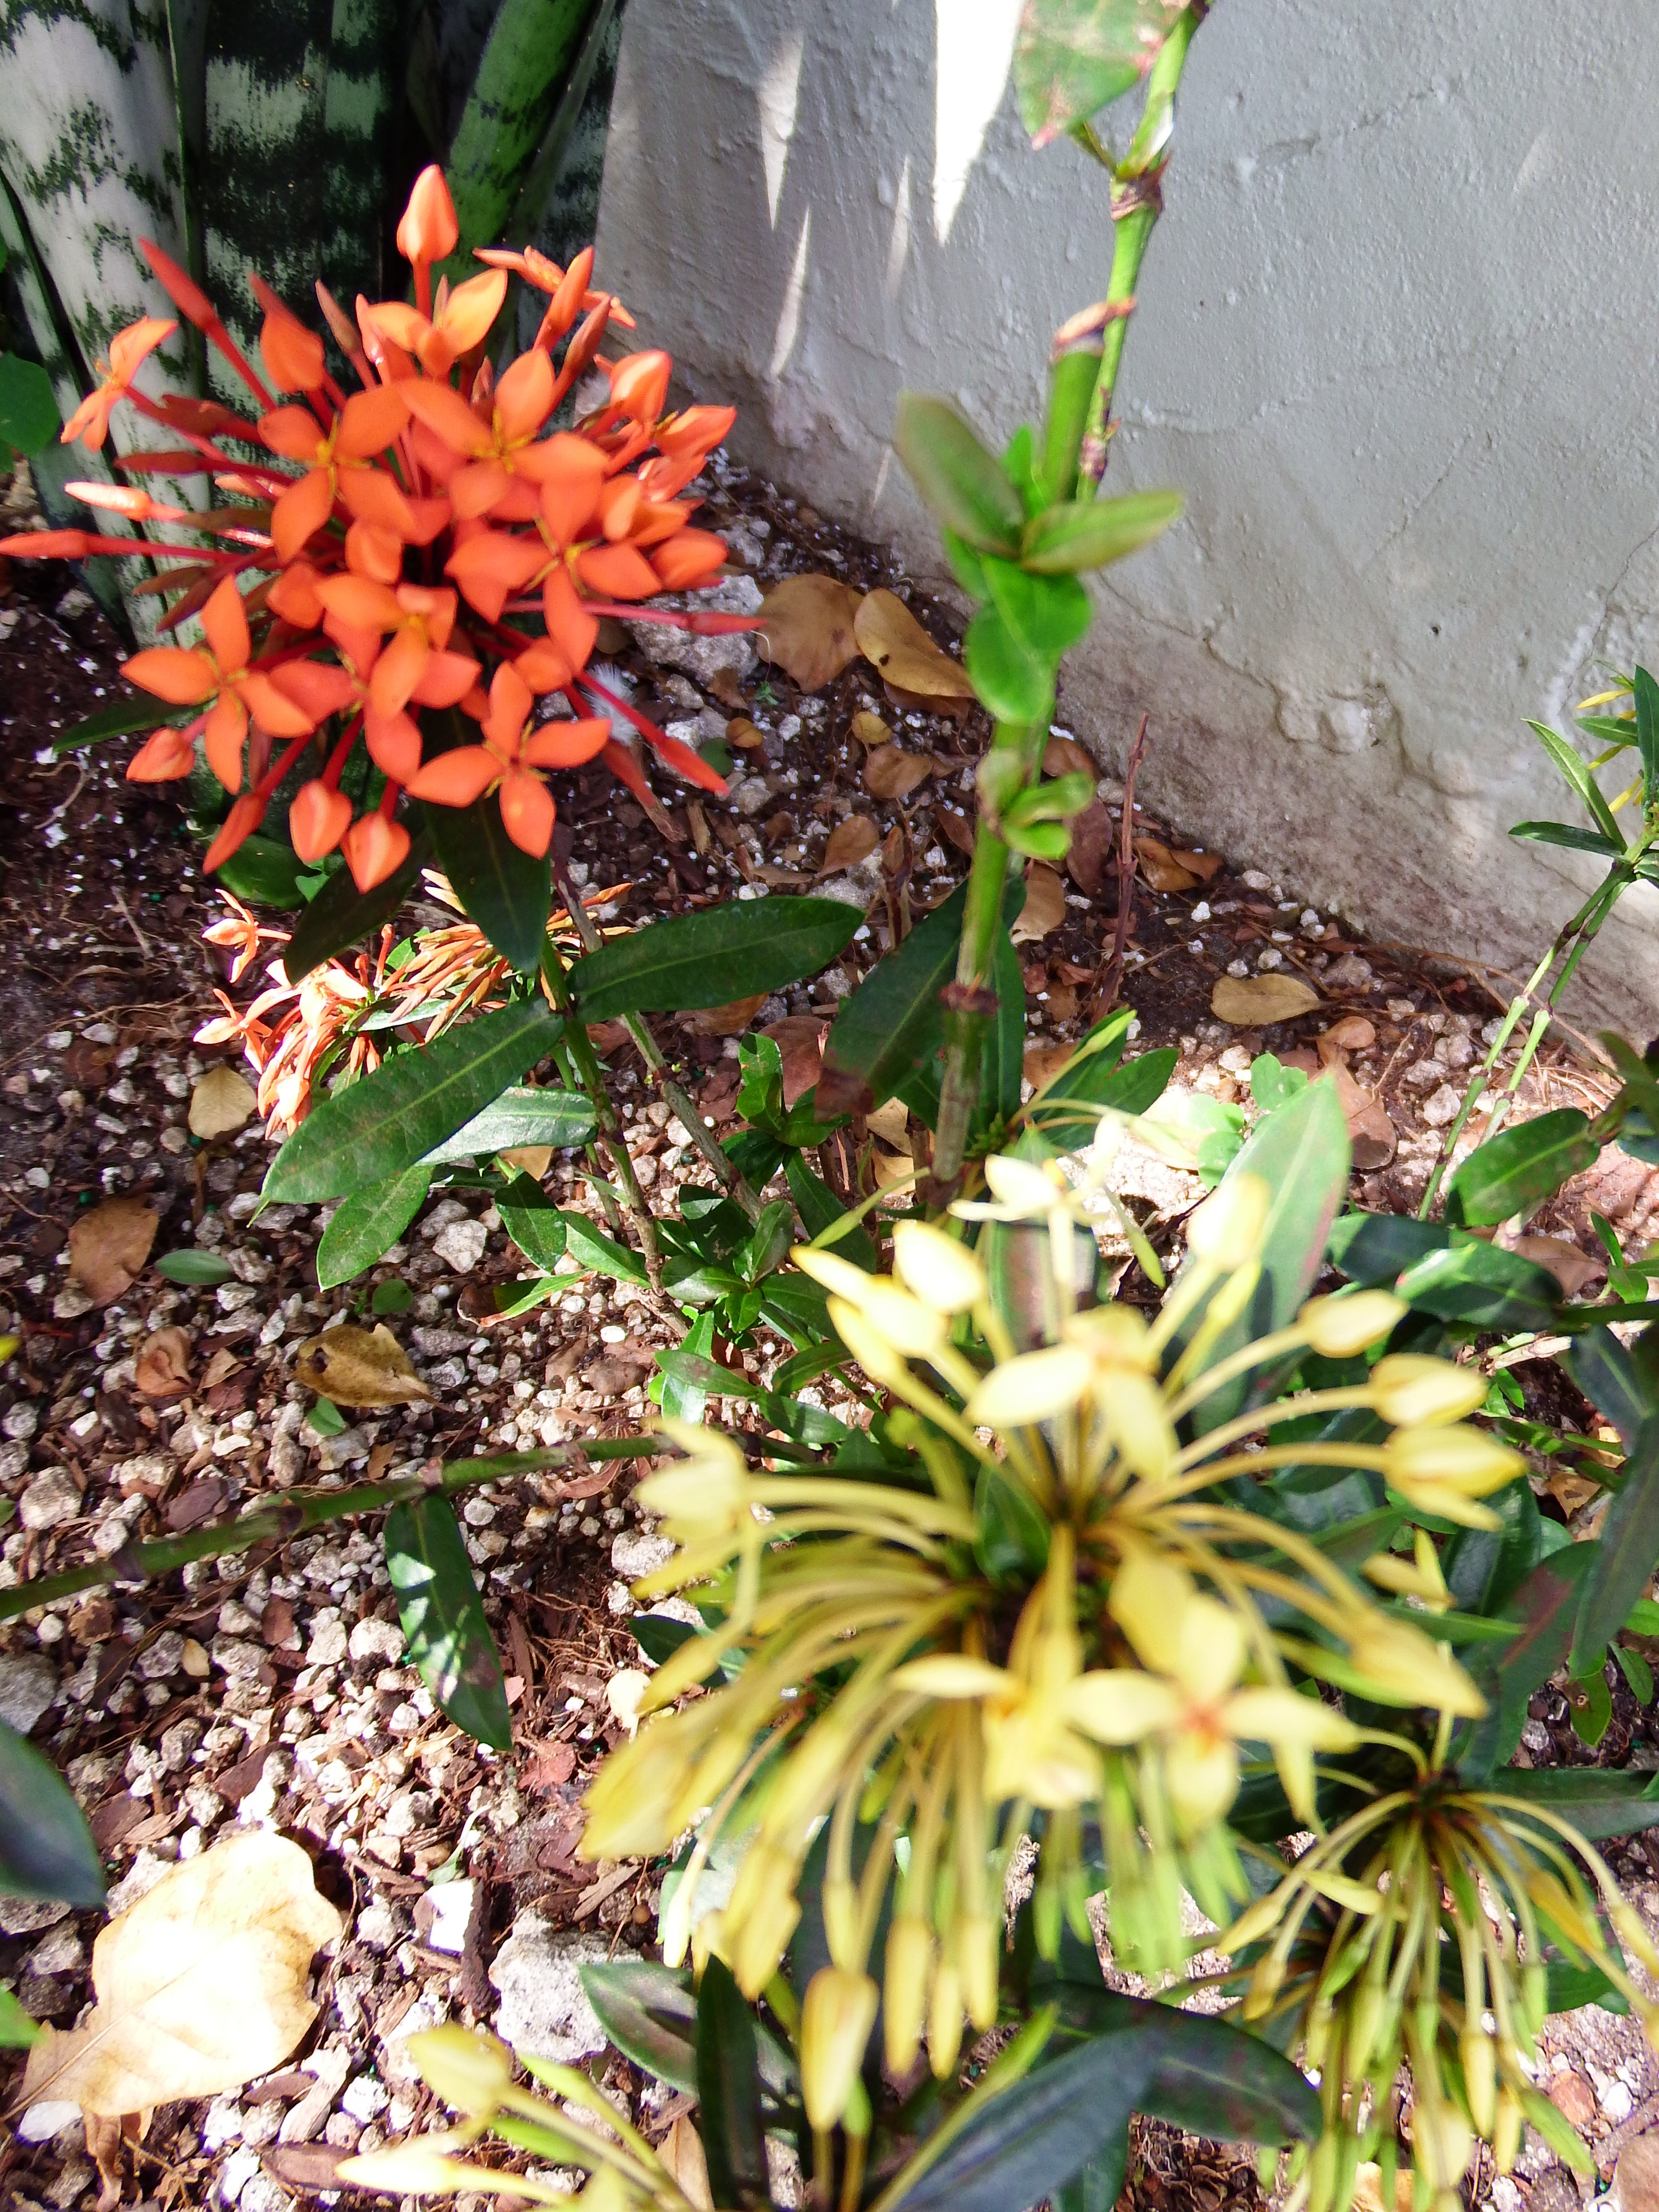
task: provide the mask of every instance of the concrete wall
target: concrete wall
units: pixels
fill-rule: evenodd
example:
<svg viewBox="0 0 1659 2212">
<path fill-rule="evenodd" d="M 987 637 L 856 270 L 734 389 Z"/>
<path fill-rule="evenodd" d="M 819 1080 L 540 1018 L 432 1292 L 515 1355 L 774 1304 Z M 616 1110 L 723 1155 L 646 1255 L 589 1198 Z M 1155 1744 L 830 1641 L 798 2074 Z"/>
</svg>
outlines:
<svg viewBox="0 0 1659 2212">
<path fill-rule="evenodd" d="M 1153 724 L 1147 794 L 1186 829 L 1378 933 L 1514 964 L 1540 947 L 1597 872 L 1576 857 L 1507 840 L 1512 821 L 1574 810 L 1527 729 L 1599 686 L 1598 664 L 1659 655 L 1659 467 L 1651 368 L 1659 307 L 1659 49 L 1648 0 L 1220 0 L 1189 60 L 1163 221 L 1146 260 L 1122 370 L 1112 483 L 1182 488 L 1188 514 L 1167 539 L 1102 580 L 1102 618 L 1064 680 L 1066 716 L 1108 758 L 1120 758 L 1142 707 Z M 702 396 L 739 402 L 738 449 L 815 502 L 938 572 L 936 540 L 885 441 L 897 392 L 914 385 L 949 394 L 996 441 L 1038 406 L 1051 329 L 1103 292 L 1111 246 L 1103 179 L 1073 147 L 1029 150 L 1007 82 L 1018 0 L 629 0 L 601 211 L 599 266 Z M 1629 899 L 1589 969 L 1600 1006 L 1636 1024 L 1659 1001 L 1659 905 L 1646 890 Z"/>
</svg>

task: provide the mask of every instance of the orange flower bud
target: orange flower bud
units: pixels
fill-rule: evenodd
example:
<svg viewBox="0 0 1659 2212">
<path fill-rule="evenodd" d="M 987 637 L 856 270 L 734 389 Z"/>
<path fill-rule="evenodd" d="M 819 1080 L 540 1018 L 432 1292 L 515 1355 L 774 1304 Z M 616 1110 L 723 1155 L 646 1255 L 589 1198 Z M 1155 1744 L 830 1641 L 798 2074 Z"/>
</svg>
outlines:
<svg viewBox="0 0 1659 2212">
<path fill-rule="evenodd" d="M 301 860 L 313 864 L 336 848 L 352 820 L 351 803 L 343 793 L 331 789 L 319 779 L 306 783 L 295 796 L 289 811 L 289 833 L 295 852 Z"/>
<path fill-rule="evenodd" d="M 440 261 L 454 251 L 459 240 L 459 222 L 442 169 L 436 164 L 428 165 L 416 179 L 395 235 L 398 251 L 411 264 Z"/>
<path fill-rule="evenodd" d="M 649 560 L 664 589 L 673 591 L 690 589 L 709 580 L 724 563 L 727 554 L 725 541 L 713 533 L 696 529 L 680 530 L 653 549 Z"/>
<path fill-rule="evenodd" d="M 275 386 L 280 392 L 313 391 L 322 385 L 325 368 L 324 349 L 320 338 L 279 305 L 267 313 L 260 336 L 260 352 Z"/>
<path fill-rule="evenodd" d="M 181 730 L 168 725 L 155 730 L 127 766 L 126 780 L 139 782 L 156 782 L 180 779 L 189 774 L 194 763 L 194 741 Z"/>
<path fill-rule="evenodd" d="M 353 823 L 342 838 L 342 848 L 358 891 L 368 892 L 394 873 L 407 856 L 410 842 L 409 833 L 400 823 L 388 821 L 378 812 L 373 812 Z"/>
<path fill-rule="evenodd" d="M 666 352 L 654 349 L 623 357 L 611 375 L 611 401 L 641 425 L 653 425 L 662 411 L 672 366 L 671 356 Z"/>
</svg>

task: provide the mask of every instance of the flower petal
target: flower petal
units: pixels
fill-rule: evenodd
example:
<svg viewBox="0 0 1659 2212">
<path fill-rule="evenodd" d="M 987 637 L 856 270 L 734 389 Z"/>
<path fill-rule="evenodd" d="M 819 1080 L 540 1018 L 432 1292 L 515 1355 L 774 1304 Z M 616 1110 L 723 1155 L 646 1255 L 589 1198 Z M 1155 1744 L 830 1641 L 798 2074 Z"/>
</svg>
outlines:
<svg viewBox="0 0 1659 2212">
<path fill-rule="evenodd" d="M 295 559 L 313 536 L 326 524 L 333 509 L 334 495 L 331 475 L 325 470 L 313 470 L 298 480 L 278 496 L 271 511 L 271 538 L 279 560 L 286 563 Z"/>
<path fill-rule="evenodd" d="M 480 745 L 458 748 L 426 763 L 409 781 L 406 787 L 413 796 L 450 806 L 463 807 L 475 803 L 501 775 L 501 764 L 495 756 Z"/>
<path fill-rule="evenodd" d="M 555 803 L 544 783 L 535 775 L 514 768 L 502 778 L 499 795 L 502 822 L 509 838 L 526 853 L 538 859 L 545 854 L 550 842 L 556 817 Z"/>
<path fill-rule="evenodd" d="M 1184 1709 L 1184 1701 L 1176 1686 L 1158 1676 L 1133 1668 L 1093 1670 L 1077 1678 L 1060 1694 L 1062 1717 L 1071 1726 L 1100 1743 L 1127 1745 L 1177 1726 Z"/>
<path fill-rule="evenodd" d="M 393 441 L 410 418 L 405 385 L 395 382 L 356 392 L 348 398 L 342 410 L 335 434 L 334 452 L 343 459 L 365 460 L 384 451 Z"/>
<path fill-rule="evenodd" d="M 173 704 L 198 704 L 213 696 L 220 686 L 217 674 L 205 653 L 172 647 L 152 647 L 138 652 L 122 664 L 122 673 L 136 686 Z"/>
<path fill-rule="evenodd" d="M 607 720 L 556 720 L 531 732 L 521 748 L 521 757 L 529 765 L 544 769 L 569 769 L 584 763 L 595 757 L 610 740 L 612 728 Z"/>
</svg>

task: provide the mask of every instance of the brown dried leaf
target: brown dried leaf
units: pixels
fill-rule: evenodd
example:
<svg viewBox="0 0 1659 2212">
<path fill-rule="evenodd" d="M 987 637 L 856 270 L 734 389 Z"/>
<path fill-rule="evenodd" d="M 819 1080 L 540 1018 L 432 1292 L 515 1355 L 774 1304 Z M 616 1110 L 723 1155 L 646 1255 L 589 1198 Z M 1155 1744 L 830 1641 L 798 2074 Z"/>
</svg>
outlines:
<svg viewBox="0 0 1659 2212">
<path fill-rule="evenodd" d="M 209 1067 L 195 1085 L 191 1093 L 188 1118 L 191 1133 L 204 1141 L 242 1128 L 257 1111 L 257 1093 L 236 1069 L 223 1061 Z"/>
<path fill-rule="evenodd" d="M 777 1043 L 781 1053 L 782 1093 L 786 1110 L 792 1108 L 818 1080 L 828 1023 L 813 1016 L 790 1016 L 769 1025 L 760 1033 Z"/>
<path fill-rule="evenodd" d="M 881 864 L 884 873 L 890 881 L 896 880 L 905 860 L 907 842 L 904 829 L 901 824 L 896 823 L 883 842 L 881 851 Z"/>
<path fill-rule="evenodd" d="M 1315 1040 L 1318 1060 L 1337 1089 L 1352 1146 L 1352 1164 L 1357 1170 L 1369 1173 L 1391 1163 L 1396 1153 L 1399 1136 L 1378 1094 L 1357 1082 L 1349 1070 L 1342 1047 L 1334 1041 L 1334 1030 L 1325 1032 Z M 1287 1061 L 1294 1055 L 1281 1055 Z"/>
<path fill-rule="evenodd" d="M 965 854 L 971 854 L 975 848 L 976 831 L 976 819 L 955 807 L 942 806 L 937 809 L 935 818 L 939 833 L 954 848 Z"/>
<path fill-rule="evenodd" d="M 117 1197 L 107 1200 L 76 1218 L 69 1233 L 70 1275 L 100 1309 L 123 1297 L 145 1263 L 157 1232 L 158 1215 L 149 1206 L 136 1197 Z"/>
<path fill-rule="evenodd" d="M 1078 889 L 1092 900 L 1100 898 L 1115 877 L 1118 828 L 1104 803 L 1097 798 L 1072 821 L 1070 842 L 1066 859 L 1066 870 Z"/>
<path fill-rule="evenodd" d="M 1565 1296 L 1573 1297 L 1589 1283 L 1607 1276 L 1607 1262 L 1605 1255 L 1589 1256 L 1574 1243 L 1552 1236 L 1527 1234 L 1512 1239 L 1506 1248 L 1549 1271 L 1559 1280 Z"/>
<path fill-rule="evenodd" d="M 201 1388 L 204 1390 L 214 1388 L 238 1371 L 242 1364 L 238 1355 L 227 1346 L 221 1346 L 211 1356 L 201 1379 Z"/>
<path fill-rule="evenodd" d="M 509 1149 L 498 1156 L 501 1164 L 524 1171 L 536 1182 L 540 1182 L 549 1170 L 552 1156 L 552 1147 L 541 1146 L 529 1146 Z"/>
<path fill-rule="evenodd" d="M 760 611 L 763 626 L 756 634 L 757 647 L 767 659 L 782 667 L 802 690 L 814 693 L 839 675 L 861 649 L 854 630 L 861 602 L 860 593 L 837 579 L 821 574 L 788 577 L 766 594 Z"/>
<path fill-rule="evenodd" d="M 415 1374 L 409 1358 L 383 1322 L 371 1330 L 347 1322 L 302 1344 L 296 1352 L 295 1375 L 302 1385 L 340 1405 L 370 1407 L 432 1401 L 434 1394 Z"/>
<path fill-rule="evenodd" d="M 684 2199 L 697 2212 L 713 2212 L 714 2203 L 704 2149 L 690 2116 L 684 2112 L 676 2118 L 659 2150 L 659 2155 Z"/>
<path fill-rule="evenodd" d="M 1028 1044 L 1024 1051 L 1023 1069 L 1024 1079 L 1039 1091 L 1069 1060 L 1075 1048 L 1066 1042 Z"/>
<path fill-rule="evenodd" d="M 1209 883 L 1219 871 L 1223 864 L 1223 856 L 1191 848 L 1171 848 L 1171 857 L 1179 866 L 1202 883 Z"/>
<path fill-rule="evenodd" d="M 736 715 L 727 722 L 725 733 L 727 743 L 738 750 L 756 750 L 764 745 L 764 734 L 750 718 L 744 715 Z M 694 841 L 696 836 L 696 823 L 693 824 Z"/>
<path fill-rule="evenodd" d="M 896 595 L 884 589 L 867 594 L 859 607 L 854 627 L 858 647 L 891 685 L 927 702 L 942 700 L 973 700 L 973 688 L 963 668 L 940 648 Z"/>
<path fill-rule="evenodd" d="M 678 1017 L 681 1026 L 694 1035 L 708 1036 L 740 1036 L 749 1026 L 768 994 L 757 994 L 720 1006 L 690 1011 Z"/>
<path fill-rule="evenodd" d="M 1133 844 L 1142 875 L 1152 890 L 1164 894 L 1192 889 L 1199 878 L 1185 866 L 1167 845 L 1150 836 L 1135 836 Z"/>
<path fill-rule="evenodd" d="M 877 824 L 869 817 L 853 814 L 837 824 L 826 843 L 819 873 L 829 876 L 856 865 L 875 850 L 881 839 Z"/>
<path fill-rule="evenodd" d="M 1348 1014 L 1339 1019 L 1317 1040 L 1322 1054 L 1327 1042 L 1347 1052 L 1358 1052 L 1368 1049 L 1376 1043 L 1376 1030 L 1373 1024 L 1363 1015 Z"/>
<path fill-rule="evenodd" d="M 143 1342 L 135 1359 L 135 1385 L 141 1395 L 163 1400 L 185 1394 L 190 1388 L 191 1341 L 185 1330 L 175 1326 L 152 1332 Z"/>
<path fill-rule="evenodd" d="M 1045 774 L 1052 777 L 1069 773 L 1082 773 L 1095 780 L 1100 774 L 1098 764 L 1082 745 L 1068 736 L 1053 735 L 1045 747 L 1042 765 Z"/>
<path fill-rule="evenodd" d="M 903 799 L 934 772 L 932 761 L 907 752 L 895 744 L 874 750 L 866 759 L 863 779 L 866 789 L 878 799 Z"/>
<path fill-rule="evenodd" d="M 173 1868 L 136 1905 L 105 1926 L 94 1945 L 92 1971 L 97 2006 L 82 2027 L 64 2033 L 47 2027 L 30 2052 L 22 2094 L 26 2102 L 68 2101 L 99 2116 L 120 2116 L 177 2100 L 212 2097 L 276 2068 L 294 2050 L 319 2012 L 306 1991 L 314 1952 L 343 1933 L 343 1917 L 316 1892 L 310 1860 L 298 1845 L 266 1830 L 250 1829 Z"/>
<path fill-rule="evenodd" d="M 879 714 L 866 708 L 854 714 L 849 726 L 850 733 L 869 750 L 888 742 L 894 733 Z"/>
<path fill-rule="evenodd" d="M 1243 979 L 1223 975 L 1215 985 L 1210 1007 L 1216 1018 L 1233 1027 L 1265 1026 L 1295 1019 L 1320 1006 L 1319 994 L 1300 977 L 1271 972 Z"/>
<path fill-rule="evenodd" d="M 1026 871 L 1026 901 L 1009 934 L 1015 944 L 1036 941 L 1048 935 L 1066 919 L 1066 897 L 1063 880 L 1052 868 L 1038 862 Z"/>
</svg>

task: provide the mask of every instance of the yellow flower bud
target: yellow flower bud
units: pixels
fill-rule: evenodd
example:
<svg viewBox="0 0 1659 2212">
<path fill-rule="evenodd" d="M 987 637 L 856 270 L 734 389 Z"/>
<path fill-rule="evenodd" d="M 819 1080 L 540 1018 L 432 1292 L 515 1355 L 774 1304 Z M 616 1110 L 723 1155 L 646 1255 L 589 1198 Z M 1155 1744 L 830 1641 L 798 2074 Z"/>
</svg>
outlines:
<svg viewBox="0 0 1659 2212">
<path fill-rule="evenodd" d="M 1089 1389 L 1093 1365 L 1085 1351 L 1063 1344 L 1039 1350 L 1000 1363 L 985 1376 L 966 1401 L 966 1418 L 972 1423 L 1005 1429 L 1034 1425 L 1075 1407 Z"/>
<path fill-rule="evenodd" d="M 871 1273 L 834 1251 L 798 1246 L 789 1255 L 797 1267 L 826 1290 L 856 1304 L 861 1303 L 866 1289 L 872 1279 Z"/>
<path fill-rule="evenodd" d="M 1408 1623 L 1379 1615 L 1361 1620 L 1349 1638 L 1349 1656 L 1365 1682 L 1368 1692 L 1387 1703 L 1402 1705 L 1429 1705 L 1455 1716 L 1478 1717 L 1486 1711 L 1485 1699 L 1459 1665 L 1422 1632 Z"/>
<path fill-rule="evenodd" d="M 859 1916 L 857 1887 L 848 1878 L 827 1876 L 821 1887 L 820 1900 L 830 1959 L 839 1965 L 850 1965 L 857 1959 Z"/>
<path fill-rule="evenodd" d="M 1437 2191 L 1455 2191 L 1466 2172 L 1474 2146 L 1474 2137 L 1468 2124 L 1454 2107 L 1437 2100 L 1430 2109 L 1420 2104 L 1413 2112 L 1413 2134 L 1417 2161 Z"/>
<path fill-rule="evenodd" d="M 1511 2171 L 1520 2151 L 1522 2136 L 1523 2115 L 1521 2105 L 1505 2086 L 1498 2093 L 1496 2102 L 1494 2122 L 1491 2140 L 1495 2166 L 1500 2174 L 1507 2174 Z"/>
<path fill-rule="evenodd" d="M 1496 2122 L 1496 2058 L 1492 2039 L 1478 2027 L 1467 2027 L 1460 2039 L 1460 2053 L 1470 2113 L 1477 2135 L 1490 2141 Z"/>
<path fill-rule="evenodd" d="M 933 1928 L 924 1917 L 911 1914 L 899 1914 L 890 1923 L 885 1950 L 883 1999 L 884 2056 L 889 2072 L 896 2078 L 903 2077 L 914 2063 L 919 2049 L 933 1975 L 935 1942 Z"/>
<path fill-rule="evenodd" d="M 1091 1352 L 1097 1364 L 1149 1371 L 1156 1366 L 1157 1356 L 1152 1346 L 1150 1328 L 1141 1315 L 1127 1304 L 1113 1304 L 1091 1309 L 1067 1317 L 1061 1331 L 1066 1340 L 1083 1346 Z"/>
<path fill-rule="evenodd" d="M 1381 1288 L 1315 1298 L 1302 1307 L 1297 1325 L 1304 1333 L 1310 1348 L 1321 1357 L 1337 1358 L 1351 1358 L 1385 1338 L 1408 1310 L 1404 1302 Z"/>
<path fill-rule="evenodd" d="M 1037 1219 L 1043 1219 L 1057 1203 L 1065 1203 L 1070 1197 L 1070 1186 L 1058 1170 L 1003 1155 L 992 1155 L 981 1164 L 987 1183 L 999 1206 Z"/>
<path fill-rule="evenodd" d="M 408 2039 L 408 2051 L 427 2083 L 454 2110 L 482 2121 L 489 2118 L 513 2083 L 513 2059 L 507 2046 L 489 2033 L 467 2030 L 454 2022 L 415 2034 Z"/>
<path fill-rule="evenodd" d="M 1194 1583 L 1184 1569 L 1148 1551 L 1137 1549 L 1126 1554 L 1112 1583 L 1108 1601 L 1109 1612 L 1145 1662 L 1163 1671 L 1173 1671 L 1181 1654 L 1182 1622 L 1194 1594 Z"/>
<path fill-rule="evenodd" d="M 1097 1379 L 1095 1401 L 1115 1446 L 1133 1472 L 1147 1480 L 1159 1480 L 1171 1473 L 1180 1447 L 1161 1392 L 1150 1376 L 1116 1367 Z"/>
<path fill-rule="evenodd" d="M 1231 1272 L 1255 1255 L 1266 1227 L 1273 1194 L 1264 1178 L 1246 1173 L 1228 1175 L 1216 1191 L 1189 1216 L 1185 1228 L 1188 1252 L 1218 1271 Z"/>
<path fill-rule="evenodd" d="M 830 2129 L 842 2118 L 858 2079 L 861 2062 L 880 2002 L 876 1982 L 866 1973 L 831 1965 L 820 1969 L 809 1982 L 802 2006 L 799 2048 L 802 2092 L 809 2123 L 815 2131 Z"/>
<path fill-rule="evenodd" d="M 832 1326 L 869 1378 L 878 1385 L 904 1393 L 913 1382 L 904 1361 L 880 1329 L 871 1325 L 859 1309 L 841 1297 L 831 1296 L 827 1308 Z"/>
<path fill-rule="evenodd" d="M 937 2080 L 948 2081 L 955 2075 L 961 2046 L 963 2025 L 962 1979 L 953 1961 L 942 1960 L 935 1974 L 929 2000 L 927 2038 L 930 2068 Z"/>
<path fill-rule="evenodd" d="M 449 2155 L 452 2148 L 464 2147 L 471 2135 L 446 2131 L 409 2139 L 343 2160 L 337 2170 L 343 2180 L 389 2194 L 401 2196 L 452 2195 L 459 2189 L 480 2184 L 491 2191 L 500 2185 L 501 2174 Z"/>
<path fill-rule="evenodd" d="M 789 1854 L 761 1840 L 750 1847 L 741 1866 L 724 1917 L 734 1940 L 731 1967 L 743 1993 L 752 1999 L 759 1996 L 779 1966 L 801 1913 L 793 1893 L 798 1869 Z"/>
<path fill-rule="evenodd" d="M 1418 1354 L 1399 1353 L 1384 1356 L 1371 1370 L 1370 1387 L 1376 1410 L 1395 1427 L 1433 1425 L 1459 1420 L 1478 1409 L 1485 1401 L 1490 1385 L 1479 1370 Z"/>
<path fill-rule="evenodd" d="M 1486 1431 L 1460 1423 L 1397 1430 L 1383 1448 L 1385 1478 L 1404 1492 L 1443 1487 L 1463 1498 L 1481 1497 L 1507 1485 L 1525 1471 L 1523 1456 Z"/>
<path fill-rule="evenodd" d="M 958 1913 L 952 1926 L 952 1948 L 962 1978 L 963 1996 L 966 2012 L 975 2029 L 982 2033 L 994 2024 L 998 2010 L 999 1962 L 1001 1944 L 1001 1924 L 987 1916 Z"/>
<path fill-rule="evenodd" d="M 690 1939 L 694 1979 L 700 1982 L 710 1956 L 718 1957 L 728 1964 L 732 1944 L 732 1932 L 725 1910 L 718 1909 L 703 1914 L 692 1927 Z"/>
<path fill-rule="evenodd" d="M 939 1314 L 953 1314 L 969 1308 L 987 1295 L 987 1280 L 981 1262 L 963 1243 L 933 1225 L 915 1220 L 902 1220 L 894 1225 L 893 1243 L 896 1270 L 907 1288 Z"/>
</svg>

